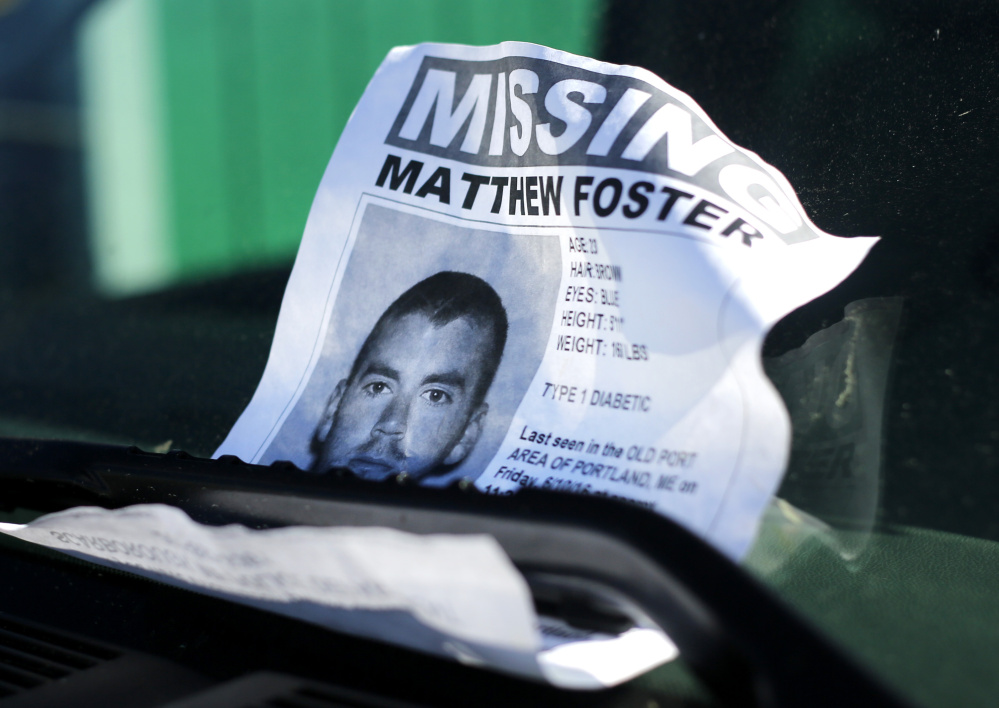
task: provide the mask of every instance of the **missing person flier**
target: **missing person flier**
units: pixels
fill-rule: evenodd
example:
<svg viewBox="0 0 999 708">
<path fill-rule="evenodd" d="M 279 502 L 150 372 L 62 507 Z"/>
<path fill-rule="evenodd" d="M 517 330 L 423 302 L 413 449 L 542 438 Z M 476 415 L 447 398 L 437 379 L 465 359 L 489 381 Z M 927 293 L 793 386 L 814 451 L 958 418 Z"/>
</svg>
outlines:
<svg viewBox="0 0 999 708">
<path fill-rule="evenodd" d="M 691 99 L 642 69 L 612 65 L 529 44 L 508 43 L 486 48 L 430 44 L 392 50 L 372 80 L 346 128 L 320 183 L 284 300 L 267 366 L 252 401 L 217 452 L 260 463 L 286 460 L 315 476 L 345 468 L 365 479 L 401 478 L 436 487 L 466 479 L 484 493 L 504 495 L 529 487 L 623 499 L 677 519 L 735 559 L 744 555 L 786 466 L 790 436 L 788 413 L 761 369 L 760 350 L 766 331 L 778 318 L 836 285 L 860 263 L 876 239 L 831 237 L 811 224 L 785 178 L 755 155 L 731 143 Z"/>
</svg>

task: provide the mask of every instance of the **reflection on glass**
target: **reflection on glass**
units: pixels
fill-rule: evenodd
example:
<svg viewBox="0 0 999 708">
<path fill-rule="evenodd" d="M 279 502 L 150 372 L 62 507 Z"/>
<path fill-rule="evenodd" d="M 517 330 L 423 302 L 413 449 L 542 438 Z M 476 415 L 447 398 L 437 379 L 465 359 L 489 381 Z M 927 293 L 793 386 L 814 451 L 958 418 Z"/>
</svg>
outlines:
<svg viewBox="0 0 999 708">
<path fill-rule="evenodd" d="M 802 346 L 765 362 L 765 370 L 784 399 L 792 421 L 793 433 L 791 453 L 786 476 L 778 494 L 779 499 L 764 522 L 778 531 L 784 546 L 796 539 L 817 536 L 832 547 L 846 560 L 855 560 L 864 549 L 876 521 L 881 485 L 881 438 L 883 411 L 893 344 L 901 310 L 901 298 L 873 298 L 848 304 L 843 320 L 810 336 Z"/>
</svg>

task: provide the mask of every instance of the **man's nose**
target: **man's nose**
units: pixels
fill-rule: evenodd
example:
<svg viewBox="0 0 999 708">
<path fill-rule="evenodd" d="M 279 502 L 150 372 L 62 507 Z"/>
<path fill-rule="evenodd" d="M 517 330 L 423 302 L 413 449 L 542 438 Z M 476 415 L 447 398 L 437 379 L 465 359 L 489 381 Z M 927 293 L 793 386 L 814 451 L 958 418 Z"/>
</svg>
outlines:
<svg viewBox="0 0 999 708">
<path fill-rule="evenodd" d="M 393 395 L 392 399 L 385 407 L 375 426 L 374 430 L 383 435 L 402 435 L 406 432 L 408 419 L 409 407 L 408 402 L 401 397 Z"/>
</svg>

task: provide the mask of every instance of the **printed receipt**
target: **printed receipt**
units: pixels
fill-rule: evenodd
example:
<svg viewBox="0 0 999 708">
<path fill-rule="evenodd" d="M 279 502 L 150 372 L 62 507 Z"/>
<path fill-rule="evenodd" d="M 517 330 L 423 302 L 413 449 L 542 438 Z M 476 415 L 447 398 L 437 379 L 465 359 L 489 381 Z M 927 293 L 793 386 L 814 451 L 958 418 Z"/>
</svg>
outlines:
<svg viewBox="0 0 999 708">
<path fill-rule="evenodd" d="M 3 526 L 3 532 L 38 544 L 160 576 L 218 594 L 280 603 L 309 602 L 353 609 L 409 611 L 423 623 L 458 638 L 532 652 L 537 644 L 529 589 L 496 541 L 488 536 L 418 536 L 382 528 L 297 527 L 256 531 L 237 525 L 213 527 L 196 524 L 181 510 L 163 505 L 140 505 L 116 511 L 84 507 L 48 516 L 22 527 Z"/>
<path fill-rule="evenodd" d="M 676 656 L 676 647 L 658 630 L 636 627 L 618 637 L 577 630 L 556 620 L 536 618 L 528 586 L 496 541 L 488 535 L 416 535 L 383 528 L 294 527 L 256 531 L 237 525 L 215 527 L 198 524 L 177 508 L 152 504 L 111 511 L 85 506 L 45 516 L 27 525 L 0 524 L 1 533 L 165 583 L 301 619 L 330 628 L 379 639 L 478 666 L 487 665 L 514 674 L 550 682 L 567 688 L 590 689 L 617 684 Z"/>
</svg>

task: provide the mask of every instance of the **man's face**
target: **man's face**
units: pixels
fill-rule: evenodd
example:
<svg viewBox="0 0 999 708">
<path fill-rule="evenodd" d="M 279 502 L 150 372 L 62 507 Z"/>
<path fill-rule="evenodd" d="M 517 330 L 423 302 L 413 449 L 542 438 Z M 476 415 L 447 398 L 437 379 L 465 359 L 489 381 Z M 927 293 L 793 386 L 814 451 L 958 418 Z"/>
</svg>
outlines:
<svg viewBox="0 0 999 708">
<path fill-rule="evenodd" d="M 316 467 L 323 470 L 344 466 L 363 478 L 380 480 L 404 472 L 418 480 L 442 465 L 457 464 L 472 450 L 481 428 L 487 405 L 474 406 L 473 394 L 480 381 L 491 341 L 490 332 L 464 317 L 438 327 L 423 314 L 410 314 L 388 322 L 359 366 L 355 381 L 341 381 L 329 402 L 333 422 L 322 443 Z"/>
</svg>

